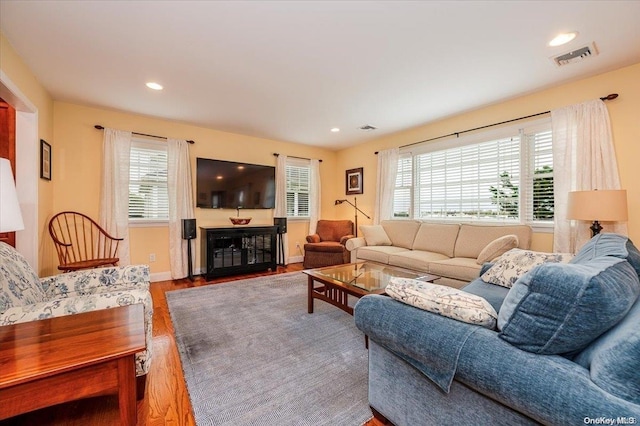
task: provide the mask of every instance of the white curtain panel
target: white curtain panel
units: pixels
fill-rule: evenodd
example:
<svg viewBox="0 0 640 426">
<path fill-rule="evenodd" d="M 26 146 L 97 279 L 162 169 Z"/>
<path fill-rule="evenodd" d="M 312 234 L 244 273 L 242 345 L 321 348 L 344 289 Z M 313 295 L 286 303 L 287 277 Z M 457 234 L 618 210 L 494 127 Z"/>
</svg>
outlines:
<svg viewBox="0 0 640 426">
<path fill-rule="evenodd" d="M 575 252 L 591 238 L 590 223 L 585 221 L 571 221 L 566 218 L 568 192 L 580 190 L 613 190 L 621 188 L 607 107 L 602 100 L 597 99 L 551 111 L 553 140 L 554 186 L 554 252 Z M 613 232 L 627 235 L 627 223 L 604 223 L 602 232 Z"/>
<path fill-rule="evenodd" d="M 102 183 L 99 213 L 99 223 L 111 236 L 125 239 L 119 243 L 118 249 L 119 265 L 125 266 L 130 264 L 130 244 L 128 219 L 129 185 L 130 154 L 131 144 L 131 132 L 105 128 L 103 138 L 103 158 Z"/>
<path fill-rule="evenodd" d="M 378 152 L 377 167 L 377 187 L 376 200 L 374 210 L 374 224 L 379 224 L 381 221 L 391 219 L 393 214 L 393 199 L 394 195 L 399 155 L 399 148 L 394 148 Z"/>
<path fill-rule="evenodd" d="M 185 140 L 168 139 L 167 155 L 168 161 L 168 186 L 169 208 L 169 244 L 170 266 L 172 279 L 179 279 L 188 276 L 187 244 L 192 244 L 192 254 L 195 253 L 193 245 L 196 240 L 182 240 L 182 219 L 195 219 L 192 185 L 192 178 L 188 144 Z"/>
<path fill-rule="evenodd" d="M 316 233 L 317 223 L 321 213 L 321 186 L 319 166 L 320 162 L 316 159 L 312 159 L 310 162 L 310 210 L 309 235 L 312 235 Z"/>
<path fill-rule="evenodd" d="M 281 154 L 277 157 L 276 170 L 276 192 L 274 217 L 287 217 L 286 198 L 286 167 L 287 157 Z M 287 234 L 282 234 L 281 237 L 283 240 L 284 252 L 282 255 L 284 259 L 284 265 L 288 264 L 289 253 L 288 244 L 288 238 Z"/>
</svg>

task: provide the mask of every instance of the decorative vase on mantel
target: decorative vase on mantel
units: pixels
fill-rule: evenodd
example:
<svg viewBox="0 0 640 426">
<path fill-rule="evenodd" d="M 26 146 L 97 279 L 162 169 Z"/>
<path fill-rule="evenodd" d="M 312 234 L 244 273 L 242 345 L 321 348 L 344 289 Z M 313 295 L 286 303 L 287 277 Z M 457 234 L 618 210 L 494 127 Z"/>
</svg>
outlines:
<svg viewBox="0 0 640 426">
<path fill-rule="evenodd" d="M 243 217 L 241 218 L 239 214 L 240 212 L 240 207 L 237 207 L 237 216 L 235 217 L 231 217 L 229 218 L 233 225 L 248 225 L 250 222 L 252 218 L 250 217 Z"/>
</svg>

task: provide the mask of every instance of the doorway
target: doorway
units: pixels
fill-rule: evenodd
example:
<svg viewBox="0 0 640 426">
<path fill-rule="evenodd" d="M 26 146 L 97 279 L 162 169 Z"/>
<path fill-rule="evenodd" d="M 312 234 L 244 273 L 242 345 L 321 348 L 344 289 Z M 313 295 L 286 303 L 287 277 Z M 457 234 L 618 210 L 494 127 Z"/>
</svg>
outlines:
<svg viewBox="0 0 640 426">
<path fill-rule="evenodd" d="M 9 78 L 4 72 L 0 69 L 0 97 L 15 110 L 14 126 L 15 140 L 15 167 L 13 171 L 16 178 L 16 186 L 25 229 L 15 233 L 15 247 L 25 258 L 35 271 L 39 271 L 39 242 L 40 229 L 38 218 L 39 201 L 38 197 L 39 155 L 38 120 L 38 110 L 35 106 Z"/>
<path fill-rule="evenodd" d="M 16 169 L 15 156 L 15 109 L 1 98 L 0 99 L 0 158 L 5 158 L 9 160 L 15 181 L 15 173 Z M 15 232 L 9 232 L 7 233 L 0 233 L 0 242 L 4 242 L 14 247 L 15 247 Z"/>
</svg>

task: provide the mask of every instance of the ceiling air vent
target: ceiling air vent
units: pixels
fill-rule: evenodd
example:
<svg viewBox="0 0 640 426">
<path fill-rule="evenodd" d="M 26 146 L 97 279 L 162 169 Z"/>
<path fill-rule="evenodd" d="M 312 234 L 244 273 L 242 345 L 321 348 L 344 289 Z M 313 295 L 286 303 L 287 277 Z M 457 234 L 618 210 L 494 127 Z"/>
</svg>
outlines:
<svg viewBox="0 0 640 426">
<path fill-rule="evenodd" d="M 376 127 L 371 125 L 366 124 L 358 128 L 361 130 L 366 131 L 370 131 L 377 130 L 377 128 Z"/>
<path fill-rule="evenodd" d="M 595 44 L 596 43 L 592 43 L 588 45 L 552 58 L 553 62 L 558 66 L 562 66 L 581 61 L 598 54 Z"/>
</svg>

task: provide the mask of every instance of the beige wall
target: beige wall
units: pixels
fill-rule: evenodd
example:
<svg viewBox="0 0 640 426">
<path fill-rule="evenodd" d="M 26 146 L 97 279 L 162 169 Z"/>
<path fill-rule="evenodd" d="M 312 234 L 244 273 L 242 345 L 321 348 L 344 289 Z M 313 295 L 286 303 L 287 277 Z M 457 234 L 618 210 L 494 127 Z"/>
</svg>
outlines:
<svg viewBox="0 0 640 426">
<path fill-rule="evenodd" d="M 66 209 L 81 210 L 97 218 L 98 211 L 102 132 L 92 128 L 96 124 L 115 128 L 178 138 L 195 139 L 197 144 L 191 146 L 192 165 L 195 171 L 195 157 L 202 157 L 275 165 L 274 152 L 303 157 L 321 158 L 322 196 L 322 218 L 334 219 L 353 218 L 353 209 L 347 205 L 334 206 L 333 200 L 344 197 L 344 170 L 364 167 L 364 194 L 357 197 L 361 209 L 373 217 L 376 180 L 376 151 L 407 144 L 437 136 L 552 109 L 613 93 L 620 93 L 620 98 L 608 103 L 623 188 L 628 190 L 629 212 L 629 236 L 640 242 L 640 172 L 636 164 L 640 154 L 640 64 L 544 90 L 474 111 L 465 113 L 336 152 L 286 142 L 248 137 L 150 117 L 54 101 L 0 33 L 0 68 L 38 110 L 38 136 L 51 144 L 53 152 L 53 181 L 38 181 L 38 226 L 40 275 L 54 274 L 57 261 L 45 226 L 53 213 Z M 157 261 L 151 264 L 152 273 L 168 272 L 168 232 L 166 228 L 136 228 L 131 231 L 132 261 L 148 263 L 150 253 L 156 253 Z M 195 209 L 199 226 L 227 224 L 230 211 Z M 289 223 L 289 247 L 291 256 L 297 255 L 295 242 L 303 243 L 308 230 L 308 222 Z M 534 234 L 533 249 L 552 250 L 552 234 Z M 273 212 L 256 210 L 252 212 L 254 224 L 270 224 Z M 360 215 L 359 224 L 371 222 Z M 29 161 L 39 162 L 38 155 Z"/>
<path fill-rule="evenodd" d="M 363 210 L 373 213 L 374 208 L 377 159 L 374 152 L 464 130 L 549 110 L 616 93 L 620 95 L 618 99 L 607 103 L 610 115 L 615 146 L 622 185 L 628 192 L 629 216 L 629 234 L 632 240 L 640 242 L 640 168 L 637 163 L 640 156 L 640 63 L 632 66 L 541 91 L 477 110 L 465 113 L 353 147 L 338 151 L 338 169 L 343 170 L 364 166 L 364 194 L 358 197 L 358 204 Z M 552 251 L 552 234 L 535 233 L 531 247 L 536 250 Z M 334 196 L 340 195 L 343 190 L 340 185 L 335 188 Z M 360 224 L 370 222 L 365 219 Z"/>
<path fill-rule="evenodd" d="M 195 165 L 197 157 L 271 165 L 275 166 L 276 160 L 272 153 L 309 158 L 321 158 L 322 202 L 323 217 L 329 217 L 333 208 L 332 190 L 338 182 L 335 176 L 336 164 L 336 152 L 307 146 L 228 133 L 155 118 L 61 102 L 54 102 L 54 134 L 57 142 L 54 160 L 54 178 L 56 183 L 54 195 L 54 211 L 77 210 L 97 218 L 99 210 L 101 164 L 101 152 L 103 132 L 95 129 L 94 125 L 99 124 L 107 127 L 175 138 L 192 139 L 197 142 L 190 146 L 193 177 L 195 181 Z M 168 246 L 168 227 L 152 227 L 148 228 L 132 228 L 131 233 L 131 263 L 149 263 L 153 274 L 169 271 Z M 229 216 L 235 216 L 236 210 L 213 210 L 196 208 L 197 226 L 230 225 Z M 304 243 L 308 230 L 308 221 L 290 222 L 288 228 L 290 256 L 297 255 L 295 242 Z M 253 217 L 251 224 L 273 224 L 273 210 L 251 210 L 247 213 Z M 152 253 L 156 254 L 156 261 L 150 264 L 148 256 Z M 198 269 L 201 260 L 196 255 Z M 196 247 L 199 254 L 199 239 Z"/>
<path fill-rule="evenodd" d="M 37 128 L 38 137 L 27 143 L 36 145 L 29 150 L 39 154 L 39 140 L 44 139 L 51 145 L 55 160 L 56 145 L 53 135 L 53 101 L 50 95 L 35 77 L 31 71 L 16 53 L 2 33 L 0 33 L 0 69 L 27 99 L 29 103 L 37 109 Z M 47 224 L 53 208 L 53 189 L 55 182 L 39 179 L 37 185 L 38 194 L 37 199 L 37 230 L 27 229 L 19 232 L 37 233 L 37 246 L 39 262 L 39 272 L 42 276 L 44 271 L 50 271 L 52 264 L 50 260 L 53 255 L 53 248 L 46 244 L 48 237 Z M 27 160 L 37 163 L 39 168 L 39 155 L 35 155 Z M 18 110 L 25 111 L 24 107 L 17 105 L 12 105 Z M 21 178 L 19 173 L 17 179 Z M 55 164 L 53 169 L 55 173 Z M 12 103 L 8 98 L 8 102 Z"/>
</svg>

